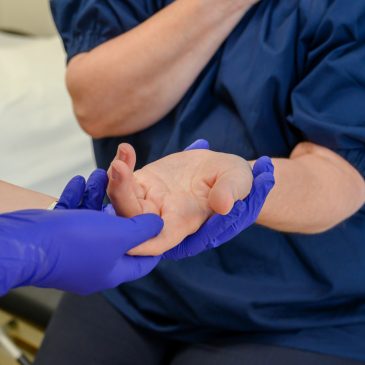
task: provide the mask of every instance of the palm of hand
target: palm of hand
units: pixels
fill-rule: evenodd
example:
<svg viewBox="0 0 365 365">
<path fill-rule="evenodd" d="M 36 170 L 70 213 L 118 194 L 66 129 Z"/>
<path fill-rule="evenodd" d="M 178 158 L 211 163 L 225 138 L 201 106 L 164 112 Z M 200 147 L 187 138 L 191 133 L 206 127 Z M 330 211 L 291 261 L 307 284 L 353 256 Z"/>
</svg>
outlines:
<svg viewBox="0 0 365 365">
<path fill-rule="evenodd" d="M 251 188 L 252 182 L 252 175 L 251 170 L 247 162 L 241 158 L 236 156 L 204 150 L 187 151 L 170 155 L 146 166 L 140 170 L 133 172 L 136 159 L 134 149 L 129 145 L 123 144 L 118 148 L 118 153 L 109 170 L 110 183 L 108 189 L 108 194 L 118 215 L 130 217 L 145 213 L 152 213 L 159 214 L 165 222 L 164 228 L 160 235 L 133 249 L 129 253 L 133 255 L 160 255 L 180 243 L 184 238 L 197 231 L 204 222 L 214 213 L 227 214 L 231 209 L 234 202 L 247 196 Z"/>
</svg>

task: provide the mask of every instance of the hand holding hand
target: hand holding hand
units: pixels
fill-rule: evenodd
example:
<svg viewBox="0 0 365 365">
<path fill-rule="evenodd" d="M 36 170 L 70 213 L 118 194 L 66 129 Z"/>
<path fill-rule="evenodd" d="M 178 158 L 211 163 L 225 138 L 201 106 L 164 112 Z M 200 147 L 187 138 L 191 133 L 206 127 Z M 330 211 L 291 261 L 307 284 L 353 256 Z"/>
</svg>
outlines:
<svg viewBox="0 0 365 365">
<path fill-rule="evenodd" d="M 233 208 L 229 214 L 225 216 L 216 214 L 212 217 L 195 233 L 187 238 L 177 246 L 164 254 L 163 259 L 179 260 L 185 258 L 197 255 L 207 250 L 218 247 L 227 242 L 255 223 L 267 198 L 275 183 L 274 174 L 274 167 L 270 158 L 265 156 L 258 159 L 253 167 L 253 173 L 254 179 L 251 192 L 244 200 L 236 202 Z"/>
<path fill-rule="evenodd" d="M 237 200 L 241 200 L 249 194 L 252 184 L 252 173 L 249 164 L 243 159 L 237 156 L 205 150 L 194 150 L 173 154 L 148 165 L 133 173 L 136 160 L 134 149 L 129 144 L 123 144 L 119 146 L 117 155 L 108 172 L 109 180 L 108 194 L 118 215 L 130 217 L 144 213 L 154 213 L 160 215 L 165 223 L 164 229 L 159 236 L 133 249 L 129 253 L 134 255 L 153 256 L 160 255 L 180 243 L 183 239 L 197 231 L 204 222 L 215 213 L 228 214 Z"/>
<path fill-rule="evenodd" d="M 104 213 L 90 210 L 58 210 L 54 211 L 34 210 L 29 210 L 0 215 L 0 239 L 2 246 L 0 253 L 1 274 L 0 279 L 0 295 L 5 294 L 10 288 L 30 285 L 44 287 L 56 288 L 80 294 L 88 294 L 115 287 L 121 283 L 137 279 L 146 275 L 156 266 L 160 259 L 155 257 L 133 257 L 126 255 L 127 251 L 160 233 L 164 223 L 158 216 L 150 214 L 129 219 L 114 217 Z"/>
</svg>

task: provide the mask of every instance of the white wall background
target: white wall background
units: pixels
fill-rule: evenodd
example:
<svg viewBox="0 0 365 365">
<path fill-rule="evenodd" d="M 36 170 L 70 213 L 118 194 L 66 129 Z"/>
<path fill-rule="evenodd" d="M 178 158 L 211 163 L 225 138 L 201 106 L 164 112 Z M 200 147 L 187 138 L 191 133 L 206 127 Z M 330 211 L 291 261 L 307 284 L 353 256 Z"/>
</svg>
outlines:
<svg viewBox="0 0 365 365">
<path fill-rule="evenodd" d="M 50 12 L 48 0 L 0 0 L 0 179 L 15 184 L 52 195 L 58 196 L 69 179 L 76 174 L 87 176 L 94 167 L 94 162 L 90 138 L 83 133 L 76 122 L 64 81 L 65 69 L 65 54 L 60 40 L 55 30 Z M 9 34 L 1 31 L 1 29 L 35 35 L 31 37 Z"/>
<path fill-rule="evenodd" d="M 49 12 L 49 0 L 0 0 L 0 28 L 12 31 L 22 32 L 37 35 L 51 35 L 56 33 L 55 28 Z"/>
</svg>

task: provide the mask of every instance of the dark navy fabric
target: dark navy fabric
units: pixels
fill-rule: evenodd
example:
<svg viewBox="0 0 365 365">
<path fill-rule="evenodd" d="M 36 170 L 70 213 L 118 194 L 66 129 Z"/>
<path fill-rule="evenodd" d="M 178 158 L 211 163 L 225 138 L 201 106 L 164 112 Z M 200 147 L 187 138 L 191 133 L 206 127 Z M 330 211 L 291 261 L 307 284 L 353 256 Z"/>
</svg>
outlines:
<svg viewBox="0 0 365 365">
<path fill-rule="evenodd" d="M 346 158 L 365 177 L 365 2 L 361 0 L 262 0 L 242 20 L 213 58 L 183 99 L 172 112 L 151 128 L 124 138 L 110 138 L 93 141 L 99 167 L 107 168 L 120 141 L 132 143 L 136 148 L 140 166 L 167 154 L 181 150 L 197 138 L 208 139 L 213 149 L 236 154 L 248 159 L 255 159 L 262 155 L 287 158 L 297 143 L 307 140 L 329 148 Z M 328 232 L 315 235 L 286 234 L 255 225 L 221 248 L 178 262 L 162 262 L 150 276 L 107 293 L 108 298 L 134 323 L 178 339 L 196 341 L 219 337 L 234 333 L 245 333 L 248 341 L 279 345 L 352 358 L 365 361 L 365 206 L 358 213 Z M 69 57 L 87 51 L 141 23 L 171 1 L 153 0 L 52 0 L 52 8 Z"/>
</svg>

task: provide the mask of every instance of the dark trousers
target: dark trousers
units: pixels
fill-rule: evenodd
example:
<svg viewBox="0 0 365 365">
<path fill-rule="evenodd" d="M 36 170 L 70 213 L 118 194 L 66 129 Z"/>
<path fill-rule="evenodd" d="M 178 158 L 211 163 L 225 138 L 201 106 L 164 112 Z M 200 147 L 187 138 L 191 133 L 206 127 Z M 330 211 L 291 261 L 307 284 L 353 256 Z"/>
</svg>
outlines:
<svg viewBox="0 0 365 365">
<path fill-rule="evenodd" d="M 37 365 L 158 365 L 286 365 L 359 365 L 365 363 L 302 351 L 272 346 L 240 343 L 237 339 L 230 343 L 229 341 L 189 345 L 170 342 L 154 333 L 148 332 L 132 325 L 101 296 L 97 295 L 82 297 L 66 294 L 62 300 L 47 330 L 46 336 L 35 363 Z"/>
</svg>

